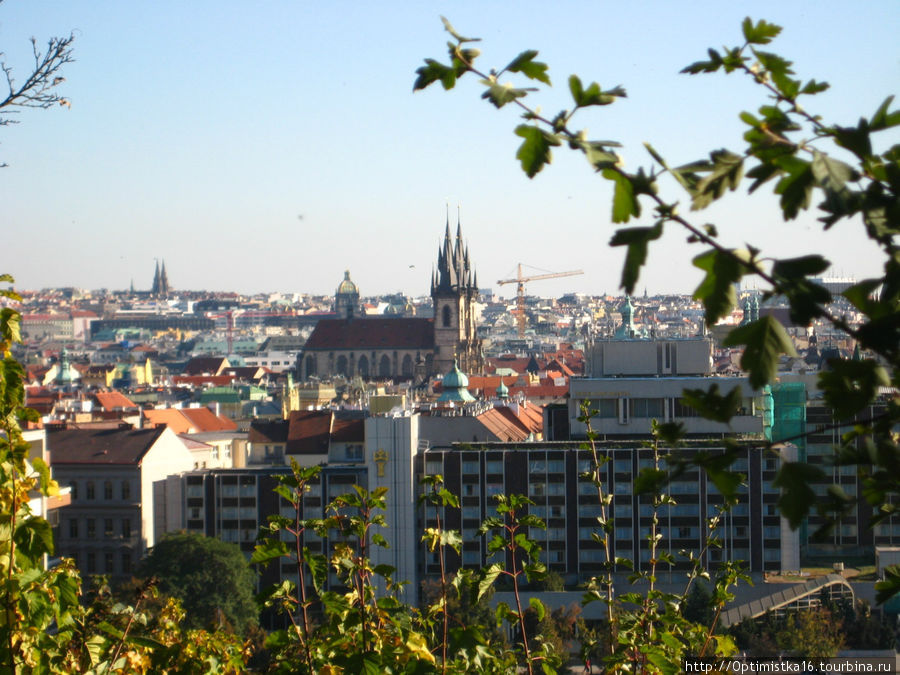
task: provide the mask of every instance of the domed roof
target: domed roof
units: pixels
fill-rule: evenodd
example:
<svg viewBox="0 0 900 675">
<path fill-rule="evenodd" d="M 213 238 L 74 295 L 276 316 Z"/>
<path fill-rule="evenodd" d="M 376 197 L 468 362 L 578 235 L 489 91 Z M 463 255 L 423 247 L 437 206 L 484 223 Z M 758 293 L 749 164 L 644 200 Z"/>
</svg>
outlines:
<svg viewBox="0 0 900 675">
<path fill-rule="evenodd" d="M 360 294 L 357 286 L 350 278 L 349 269 L 344 272 L 344 278 L 337 289 L 337 294 Z"/>
<path fill-rule="evenodd" d="M 442 393 L 437 400 L 440 402 L 470 402 L 476 399 L 467 391 L 468 383 L 468 377 L 458 368 L 458 363 L 455 359 L 453 368 L 442 378 Z"/>
<path fill-rule="evenodd" d="M 458 367 L 458 362 L 454 360 L 453 368 L 442 378 L 443 389 L 454 389 L 467 388 L 469 383 L 467 377 Z"/>
<path fill-rule="evenodd" d="M 509 397 L 509 390 L 507 386 L 503 382 L 501 377 L 500 383 L 496 390 L 496 394 L 499 399 L 504 399 Z"/>
</svg>

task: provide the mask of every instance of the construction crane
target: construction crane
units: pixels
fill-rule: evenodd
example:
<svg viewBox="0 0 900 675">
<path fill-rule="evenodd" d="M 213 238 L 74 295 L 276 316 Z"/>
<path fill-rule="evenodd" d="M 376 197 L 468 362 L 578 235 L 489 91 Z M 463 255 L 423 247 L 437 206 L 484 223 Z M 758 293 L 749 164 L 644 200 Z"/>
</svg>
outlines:
<svg viewBox="0 0 900 675">
<path fill-rule="evenodd" d="M 520 262 L 517 267 L 517 277 L 503 280 L 498 280 L 498 285 L 513 283 L 517 283 L 517 325 L 519 337 L 524 337 L 525 327 L 525 282 L 572 276 L 583 274 L 583 270 L 575 270 L 563 272 L 541 274 L 525 276 L 523 274 L 523 266 Z"/>
</svg>

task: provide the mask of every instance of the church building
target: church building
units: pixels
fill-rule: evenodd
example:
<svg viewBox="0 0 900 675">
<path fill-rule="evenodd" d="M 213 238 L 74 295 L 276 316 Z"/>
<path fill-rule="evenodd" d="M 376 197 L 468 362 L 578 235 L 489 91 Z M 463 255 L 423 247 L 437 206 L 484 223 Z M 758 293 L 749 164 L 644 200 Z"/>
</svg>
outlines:
<svg viewBox="0 0 900 675">
<path fill-rule="evenodd" d="M 335 376 L 372 378 L 419 379 L 448 372 L 456 361 L 465 372 L 478 373 L 483 371 L 481 341 L 476 336 L 474 305 L 478 298 L 477 277 L 471 265 L 467 246 L 463 243 L 460 224 L 453 239 L 448 221 L 443 242 L 438 251 L 437 264 L 432 276 L 431 291 L 434 309 L 434 318 L 406 317 L 371 317 L 358 315 L 359 291 L 347 272 L 335 295 L 335 310 L 340 318 L 320 319 L 298 359 L 298 371 L 302 380 L 313 378 L 325 379 Z"/>
</svg>

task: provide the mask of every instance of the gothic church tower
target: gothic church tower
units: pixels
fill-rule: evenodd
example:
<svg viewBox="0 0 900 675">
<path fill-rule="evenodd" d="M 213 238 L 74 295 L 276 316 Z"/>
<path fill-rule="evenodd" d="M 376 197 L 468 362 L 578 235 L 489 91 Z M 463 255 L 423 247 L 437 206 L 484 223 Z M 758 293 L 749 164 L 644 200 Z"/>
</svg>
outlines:
<svg viewBox="0 0 900 675">
<path fill-rule="evenodd" d="M 470 265 L 468 249 L 463 243 L 460 224 L 458 223 L 455 243 L 451 237 L 448 219 L 443 243 L 438 252 L 437 268 L 433 273 L 431 292 L 434 309 L 434 352 L 433 371 L 437 373 L 448 373 L 453 366 L 455 357 L 460 369 L 471 374 L 479 374 L 483 372 L 481 340 L 476 337 L 476 330 L 474 305 L 478 296 L 477 277 Z"/>
</svg>

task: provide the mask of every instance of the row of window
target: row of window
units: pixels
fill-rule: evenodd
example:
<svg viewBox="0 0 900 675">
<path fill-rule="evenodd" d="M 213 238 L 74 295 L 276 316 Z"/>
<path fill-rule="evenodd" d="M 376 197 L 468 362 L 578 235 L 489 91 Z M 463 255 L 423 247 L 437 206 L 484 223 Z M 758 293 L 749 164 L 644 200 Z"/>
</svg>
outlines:
<svg viewBox="0 0 900 675">
<path fill-rule="evenodd" d="M 83 498 L 87 500 L 93 500 L 97 499 L 97 486 L 93 480 L 87 480 L 84 484 L 84 491 Z M 131 481 L 127 480 L 123 480 L 119 482 L 119 497 L 123 500 L 130 500 L 132 492 L 131 487 Z M 101 486 L 103 499 L 108 501 L 114 499 L 114 482 L 110 480 L 105 480 Z M 70 484 L 72 493 L 72 499 L 77 500 L 80 496 L 80 481 L 76 480 L 72 480 Z"/>
<path fill-rule="evenodd" d="M 110 538 L 118 535 L 124 538 L 130 538 L 132 535 L 132 522 L 130 518 L 120 518 L 118 531 L 115 527 L 115 519 L 111 518 L 102 518 L 103 533 L 103 537 Z M 85 518 L 85 537 L 88 539 L 93 539 L 97 537 L 97 519 L 93 518 Z M 80 537 L 80 520 L 77 518 L 69 518 L 69 539 L 77 539 Z"/>
<path fill-rule="evenodd" d="M 76 564 L 85 574 L 130 574 L 133 569 L 133 553 L 129 550 L 121 550 L 118 557 L 119 561 L 119 566 L 116 570 L 116 554 L 112 551 L 105 551 L 99 556 L 95 551 L 89 551 L 86 553 L 78 553 L 74 556 Z M 101 563 L 98 567 L 98 562 Z"/>
</svg>

